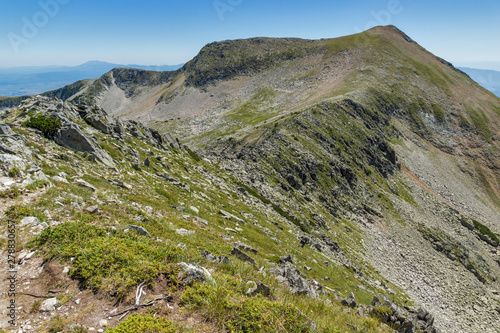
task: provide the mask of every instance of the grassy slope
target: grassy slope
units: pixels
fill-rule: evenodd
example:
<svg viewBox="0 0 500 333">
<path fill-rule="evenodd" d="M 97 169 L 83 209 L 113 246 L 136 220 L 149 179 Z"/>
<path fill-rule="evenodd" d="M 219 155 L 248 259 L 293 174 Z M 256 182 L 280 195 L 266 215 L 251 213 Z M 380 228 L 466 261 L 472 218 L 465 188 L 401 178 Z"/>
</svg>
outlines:
<svg viewBox="0 0 500 333">
<path fill-rule="evenodd" d="M 38 141 L 41 168 L 50 177 L 64 171 L 70 184 L 56 182 L 30 206 L 14 205 L 6 212 L 7 220 L 19 221 L 23 216 L 36 216 L 45 221 L 44 211 L 49 210 L 53 220 L 61 223 L 47 229 L 27 244 L 19 246 L 37 249 L 45 258 L 71 264 L 70 275 L 79 280 L 82 287 L 91 289 L 108 298 L 111 291 L 117 301 L 127 302 L 135 292 L 135 287 L 142 282 L 154 287 L 160 273 L 167 275 L 171 287 L 168 291 L 179 295 L 186 311 L 200 315 L 222 330 L 238 331 L 275 329 L 280 332 L 290 331 L 290 324 L 304 319 L 296 307 L 315 321 L 322 332 L 347 332 L 353 330 L 353 326 L 364 327 L 373 332 L 389 331 L 374 318 L 348 314 L 334 297 L 323 295 L 321 301 L 293 295 L 272 277 L 259 275 L 256 269 L 233 258 L 235 266 L 221 266 L 204 262 L 199 254 L 206 249 L 217 255 L 229 255 L 233 241 L 243 241 L 255 247 L 260 252 L 253 256 L 259 266 L 272 267 L 277 257 L 292 252 L 297 267 L 312 266 L 312 272 L 303 271 L 310 278 L 330 277 L 331 281 L 321 281 L 325 286 L 336 289 L 346 297 L 352 290 L 360 302 L 367 304 L 371 301 L 371 293 L 380 291 L 370 285 L 362 289 L 357 286 L 363 283 L 352 271 L 341 266 L 324 266 L 322 254 L 308 247 L 302 248 L 296 246 L 295 226 L 270 208 L 265 210 L 261 200 L 243 195 L 237 190 L 238 182 L 227 172 L 182 150 L 169 149 L 164 151 L 132 137 L 119 144 L 104 134 L 95 133 L 100 144 L 117 162 L 119 173 L 114 172 L 87 160 L 85 154 L 68 151 L 28 129 L 13 128 L 34 143 Z M 199 263 L 214 270 L 217 286 L 197 285 L 185 290 L 177 283 L 175 263 L 181 261 Z M 272 295 L 267 298 L 245 296 L 246 282 L 261 280 L 272 287 Z M 131 167 L 129 149 L 136 149 L 142 161 L 149 155 L 152 165 L 139 172 Z M 155 177 L 157 172 L 166 171 L 191 187 L 187 190 Z M 124 232 L 129 224 L 144 226 L 150 233 L 153 239 Z M 89 206 L 99 202 L 99 215 L 92 214 L 83 209 L 74 208 L 71 203 L 76 200 Z M 246 220 L 245 224 L 223 219 L 219 212 L 221 208 Z M 133 191 L 109 184 L 108 179 L 120 178 L 133 186 Z M 97 192 L 82 188 L 72 181 L 75 177 L 84 179 L 97 188 Z M 177 322 L 160 308 L 146 314 L 164 316 L 182 329 L 183 322 Z M 255 328 L 255 312 L 269 311 L 270 319 L 262 318 Z M 195 230 L 195 234 L 187 237 L 178 235 L 173 231 L 180 228 Z M 261 231 L 266 227 L 279 238 L 279 242 L 269 238 Z M 67 326 L 78 321 L 77 317 L 68 316 L 61 321 Z M 24 241 L 33 238 L 26 229 L 19 235 Z M 207 220 L 210 226 L 194 222 L 198 216 Z M 69 156 L 67 160 L 59 160 L 55 154 Z M 130 320 L 123 325 L 133 327 L 138 324 Z M 181 242 L 187 246 L 186 251 L 176 247 Z M 35 190 L 44 183 L 36 183 L 29 188 Z M 293 326 L 296 332 L 308 332 L 307 326 L 300 330 Z M 273 325 L 274 320 L 282 321 L 283 327 Z M 274 220 L 286 228 L 282 231 L 275 225 Z M 187 207 L 183 214 L 176 209 L 181 206 Z M 191 206 L 198 207 L 199 214 L 192 210 Z M 235 234 L 225 229 L 240 230 Z M 311 259 L 316 259 L 319 264 L 312 264 Z M 170 325 L 163 322 L 156 325 Z"/>
</svg>

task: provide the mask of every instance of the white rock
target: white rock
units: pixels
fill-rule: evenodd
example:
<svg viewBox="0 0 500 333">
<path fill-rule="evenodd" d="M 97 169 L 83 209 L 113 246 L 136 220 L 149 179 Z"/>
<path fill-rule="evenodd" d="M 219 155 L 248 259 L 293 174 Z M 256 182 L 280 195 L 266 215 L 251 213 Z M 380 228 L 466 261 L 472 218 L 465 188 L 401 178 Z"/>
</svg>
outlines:
<svg viewBox="0 0 500 333">
<path fill-rule="evenodd" d="M 192 230 L 180 229 L 176 229 L 175 232 L 180 235 L 183 236 L 187 236 L 195 233 L 196 232 Z"/>
<path fill-rule="evenodd" d="M 24 217 L 20 222 L 21 226 L 27 225 L 29 224 L 38 225 L 40 222 L 38 218 L 34 217 Z"/>
<path fill-rule="evenodd" d="M 63 274 L 67 274 L 69 271 L 70 266 L 66 266 L 66 268 L 65 266 L 62 272 Z"/>
<path fill-rule="evenodd" d="M 102 319 L 99 321 L 99 325 L 102 327 L 107 327 L 109 325 L 107 320 L 106 319 Z"/>
<path fill-rule="evenodd" d="M 195 213 L 196 214 L 200 213 L 199 212 L 199 209 L 197 207 L 191 206 L 188 208 Z"/>
<path fill-rule="evenodd" d="M 7 187 L 12 185 L 16 183 L 15 179 L 8 177 L 0 177 L 0 185 Z"/>
<path fill-rule="evenodd" d="M 51 299 L 46 299 L 42 304 L 39 311 L 42 312 L 50 312 L 55 310 L 55 306 L 57 303 L 58 302 L 56 298 L 49 298 Z"/>
<path fill-rule="evenodd" d="M 65 178 L 58 176 L 54 176 L 51 178 L 55 181 L 65 183 L 69 183 Z"/>
</svg>

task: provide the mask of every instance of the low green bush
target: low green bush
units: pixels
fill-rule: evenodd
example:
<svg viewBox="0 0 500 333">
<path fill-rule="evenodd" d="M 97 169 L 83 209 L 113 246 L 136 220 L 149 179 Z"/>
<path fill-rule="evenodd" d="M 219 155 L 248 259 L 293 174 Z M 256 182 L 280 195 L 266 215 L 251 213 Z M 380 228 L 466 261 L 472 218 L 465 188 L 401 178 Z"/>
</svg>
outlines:
<svg viewBox="0 0 500 333">
<path fill-rule="evenodd" d="M 79 223 L 64 223 L 55 227 L 47 228 L 27 246 L 41 249 L 47 258 L 65 259 L 74 258 L 69 274 L 80 281 L 82 287 L 88 287 L 104 291 L 116 291 L 119 298 L 124 295 L 133 287 L 142 282 L 150 283 L 161 273 L 172 271 L 168 266 L 169 262 L 175 262 L 177 254 L 177 248 L 157 242 L 143 236 L 139 236 L 133 233 L 118 233 L 96 226 Z"/>
<path fill-rule="evenodd" d="M 133 314 L 120 323 L 117 327 L 112 329 L 109 329 L 105 332 L 112 333 L 130 333 L 134 332 L 155 333 L 173 333 L 177 332 L 175 325 L 170 321 L 163 318 L 154 318 L 150 316 L 142 316 L 137 314 Z"/>
<path fill-rule="evenodd" d="M 22 124 L 26 127 L 37 129 L 42 132 L 44 136 L 49 137 L 53 136 L 57 131 L 61 128 L 62 124 L 61 120 L 56 118 L 46 117 L 42 115 L 36 115 L 38 116 L 32 117 Z"/>
</svg>

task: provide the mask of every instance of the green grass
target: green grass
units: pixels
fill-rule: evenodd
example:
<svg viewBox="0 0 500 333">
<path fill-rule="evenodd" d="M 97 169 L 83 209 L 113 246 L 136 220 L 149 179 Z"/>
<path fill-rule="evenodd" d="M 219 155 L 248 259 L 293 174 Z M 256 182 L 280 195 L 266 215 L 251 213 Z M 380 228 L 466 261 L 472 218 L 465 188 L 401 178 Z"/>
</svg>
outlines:
<svg viewBox="0 0 500 333">
<path fill-rule="evenodd" d="M 488 125 L 488 121 L 483 112 L 480 109 L 479 111 L 469 107 L 467 107 L 467 111 L 472 120 L 473 125 L 476 129 L 486 141 L 491 142 L 491 134 L 492 136 L 491 130 Z"/>
<path fill-rule="evenodd" d="M 433 104 L 432 109 L 433 107 L 434 118 L 435 116 L 436 121 L 440 122 L 440 123 L 445 121 L 445 113 L 443 109 L 438 105 L 437 104 Z"/>
<path fill-rule="evenodd" d="M 46 229 L 28 245 L 28 246 L 41 250 L 46 258 L 55 258 L 63 260 L 74 258 L 70 272 L 71 276 L 80 280 L 82 286 L 110 291 L 116 289 L 119 296 L 123 296 L 134 286 L 142 282 L 150 283 L 162 272 L 167 272 L 167 263 L 174 262 L 177 258 L 177 248 L 156 242 L 143 236 L 138 236 L 131 232 L 125 234 L 86 224 L 81 221 L 77 223 L 66 223 Z"/>
<path fill-rule="evenodd" d="M 473 223 L 476 230 L 482 234 L 485 235 L 489 236 L 492 240 L 500 243 L 500 240 L 496 234 L 491 231 L 488 227 L 476 220 L 473 220 Z"/>
<path fill-rule="evenodd" d="M 108 330 L 105 332 L 112 333 L 129 333 L 136 332 L 159 333 L 174 333 L 178 332 L 177 327 L 170 321 L 164 318 L 153 317 L 150 315 L 144 315 L 132 314 L 126 319 L 120 323 L 117 327 Z"/>
<path fill-rule="evenodd" d="M 459 123 L 460 127 L 467 128 L 471 128 L 471 124 L 469 120 L 462 114 L 460 114 L 460 116 Z"/>
<path fill-rule="evenodd" d="M 250 298 L 243 296 L 244 286 L 236 278 L 226 275 L 220 275 L 217 284 L 207 284 L 197 285 L 187 288 L 182 295 L 181 302 L 192 309 L 200 310 L 208 320 L 216 320 L 221 330 L 225 330 L 236 333 L 257 332 L 280 332 L 301 333 L 312 332 L 310 325 L 305 316 L 298 311 L 293 305 L 280 302 L 273 302 L 261 297 Z"/>
</svg>

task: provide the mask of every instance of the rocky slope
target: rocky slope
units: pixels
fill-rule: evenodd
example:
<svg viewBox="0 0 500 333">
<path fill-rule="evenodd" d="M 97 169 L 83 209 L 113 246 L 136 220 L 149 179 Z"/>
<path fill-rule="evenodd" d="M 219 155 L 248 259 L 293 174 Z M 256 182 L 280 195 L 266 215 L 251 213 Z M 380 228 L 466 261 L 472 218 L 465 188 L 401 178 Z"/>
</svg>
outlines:
<svg viewBox="0 0 500 333">
<path fill-rule="evenodd" d="M 91 104 L 79 106 L 57 102 L 30 101 L 6 112 L 3 121 L 12 122 L 13 116 L 26 118 L 40 111 L 63 122 L 52 140 L 82 152 L 95 164 L 121 174 L 116 184 L 164 181 L 172 183 L 166 196 L 176 212 L 179 204 L 194 201 L 192 213 L 208 223 L 211 231 L 195 238 L 192 245 L 198 252 L 217 227 L 258 250 L 259 266 L 281 262 L 266 273 L 278 276 L 279 285 L 288 285 L 293 292 L 315 297 L 317 283 L 346 306 L 353 306 L 352 291 L 359 306 L 356 313 L 369 313 L 400 331 L 408 331 L 479 332 L 496 332 L 499 325 L 500 257 L 498 239 L 500 231 L 500 197 L 499 148 L 500 100 L 442 59 L 433 56 L 395 27 L 377 27 L 361 34 L 328 40 L 273 39 L 261 38 L 207 44 L 200 54 L 178 71 L 159 73 L 117 68 L 97 80 L 85 81 L 45 94 L 69 101 L 85 101 Z M 231 250 L 214 244 L 215 257 L 204 253 L 209 262 L 221 263 Z M 347 324 L 335 320 L 343 332 L 355 326 L 369 328 L 367 324 Z M 157 160 L 134 150 L 133 143 L 154 154 Z M 172 229 L 159 225 L 155 235 L 162 238 Z M 179 137 L 197 152 L 192 151 L 164 133 Z M 144 200 L 153 200 L 147 186 L 140 193 Z M 34 162 L 27 154 L 24 170 L 29 170 Z M 235 250 L 230 253 L 241 260 L 252 261 Z M 293 268 L 281 257 L 291 252 Z M 254 292 L 268 293 L 256 280 Z M 157 203 L 164 215 L 171 210 L 163 203 Z M 134 120 L 141 120 L 156 129 L 150 130 Z M 109 117 L 136 119 L 121 123 Z M 221 317 L 209 317 L 211 322 L 221 324 Z M 142 146 L 145 142 L 167 153 Z M 86 182 L 109 177 L 102 174 Z M 314 321 L 323 329 L 321 316 Z M 78 145 L 71 143 L 76 134 Z"/>
<path fill-rule="evenodd" d="M 16 237 L 16 297 L 8 296 L 9 280 L 3 277 L 0 283 L 2 294 L 0 305 L 6 310 L 11 298 L 16 302 L 16 326 L 9 325 L 9 311 L 2 310 L 1 328 L 18 332 L 66 331 L 70 332 L 101 331 L 133 332 L 152 320 L 152 313 L 162 319 L 155 324 L 175 331 L 190 330 L 195 332 L 246 331 L 310 332 L 353 331 L 390 332 L 388 325 L 402 332 L 413 332 L 418 328 L 430 333 L 439 331 L 434 325 L 434 316 L 410 302 L 404 292 L 384 278 L 346 244 L 360 237 L 357 224 L 347 220 L 341 225 L 331 225 L 319 215 L 314 215 L 323 227 L 304 231 L 306 225 L 283 210 L 284 205 L 271 203 L 251 187 L 240 182 L 220 164 L 208 159 L 203 160 L 177 140 L 135 122 L 112 119 L 99 107 L 87 104 L 75 104 L 38 96 L 4 113 L 1 127 L 1 176 L 2 245 L 7 245 L 10 233 Z M 260 313 L 272 310 L 273 321 L 261 321 L 246 309 L 248 305 Z M 353 228 L 349 238 L 339 237 L 349 226 Z M 210 312 L 213 306 L 221 306 L 220 313 Z M 137 310 L 141 315 L 122 320 Z M 277 328 L 274 320 L 283 321 L 283 328 Z M 7 271 L 7 261 L 2 261 L 3 271 Z M 14 223 L 16 232 L 8 232 Z"/>
</svg>

